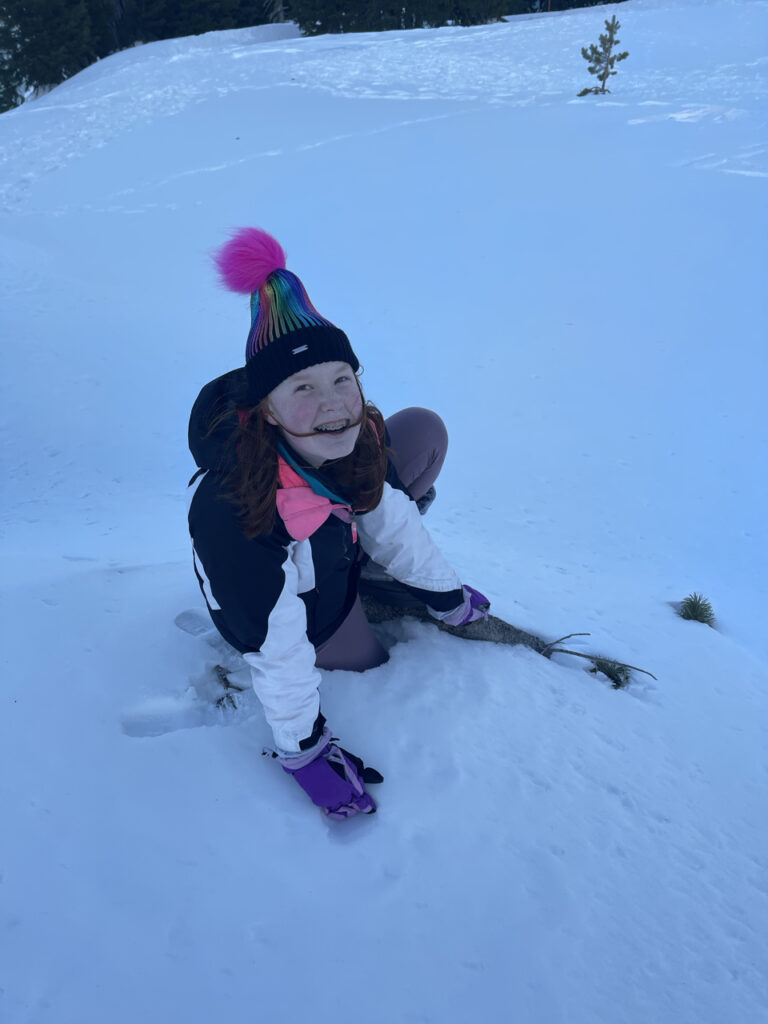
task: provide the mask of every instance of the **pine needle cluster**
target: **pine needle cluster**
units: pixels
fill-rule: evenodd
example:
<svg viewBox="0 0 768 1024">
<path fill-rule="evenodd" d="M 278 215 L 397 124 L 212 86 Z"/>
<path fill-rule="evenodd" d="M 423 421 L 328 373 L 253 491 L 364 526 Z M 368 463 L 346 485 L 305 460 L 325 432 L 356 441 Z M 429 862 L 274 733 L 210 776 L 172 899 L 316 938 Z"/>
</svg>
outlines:
<svg viewBox="0 0 768 1024">
<path fill-rule="evenodd" d="M 611 91 L 607 88 L 608 78 L 618 73 L 613 69 L 616 63 L 625 59 L 630 55 L 627 51 L 614 54 L 613 49 L 621 41 L 615 36 L 621 24 L 614 15 L 610 20 L 605 20 L 606 32 L 599 35 L 599 45 L 592 44 L 588 47 L 583 47 L 581 51 L 583 58 L 589 62 L 588 70 L 590 74 L 598 76 L 601 85 L 583 89 L 577 96 L 584 96 L 591 93 L 604 94 Z"/>
<path fill-rule="evenodd" d="M 592 674 L 602 673 L 611 681 L 613 689 L 622 689 L 628 686 L 631 680 L 631 676 L 630 667 L 622 663 L 606 658 L 597 656 L 593 658 L 593 668 L 589 670 Z"/>
<path fill-rule="evenodd" d="M 715 623 L 715 617 L 711 603 L 701 594 L 694 592 L 686 597 L 679 607 L 679 615 L 684 619 L 702 622 L 713 628 Z"/>
</svg>

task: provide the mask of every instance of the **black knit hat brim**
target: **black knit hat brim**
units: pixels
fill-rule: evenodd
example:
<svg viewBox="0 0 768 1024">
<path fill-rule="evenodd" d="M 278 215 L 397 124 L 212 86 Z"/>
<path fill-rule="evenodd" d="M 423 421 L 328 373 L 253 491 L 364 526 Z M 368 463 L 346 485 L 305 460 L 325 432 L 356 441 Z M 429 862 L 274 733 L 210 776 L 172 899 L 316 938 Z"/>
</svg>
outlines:
<svg viewBox="0 0 768 1024">
<path fill-rule="evenodd" d="M 329 324 L 303 327 L 283 335 L 258 351 L 246 364 L 249 403 L 254 407 L 282 382 L 294 374 L 319 363 L 330 362 L 347 362 L 355 373 L 359 368 L 359 362 L 345 333 L 336 327 Z"/>
</svg>

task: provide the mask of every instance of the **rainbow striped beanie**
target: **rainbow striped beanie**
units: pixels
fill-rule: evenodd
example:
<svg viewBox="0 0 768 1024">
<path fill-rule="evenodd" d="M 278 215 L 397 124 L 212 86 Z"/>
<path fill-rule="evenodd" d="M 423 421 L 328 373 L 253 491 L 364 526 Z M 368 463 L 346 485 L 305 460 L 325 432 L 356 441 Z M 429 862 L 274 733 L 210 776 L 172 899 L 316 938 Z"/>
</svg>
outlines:
<svg viewBox="0 0 768 1024">
<path fill-rule="evenodd" d="M 317 363 L 336 361 L 347 362 L 357 372 L 359 362 L 345 333 L 319 314 L 312 304 L 300 279 L 286 268 L 285 254 L 279 242 L 263 230 L 256 228 L 243 228 L 237 230 L 226 244 L 213 254 L 223 284 L 232 291 L 250 294 L 251 326 L 247 340 L 245 353 L 249 403 L 256 405 L 283 381 L 295 373 Z"/>
</svg>

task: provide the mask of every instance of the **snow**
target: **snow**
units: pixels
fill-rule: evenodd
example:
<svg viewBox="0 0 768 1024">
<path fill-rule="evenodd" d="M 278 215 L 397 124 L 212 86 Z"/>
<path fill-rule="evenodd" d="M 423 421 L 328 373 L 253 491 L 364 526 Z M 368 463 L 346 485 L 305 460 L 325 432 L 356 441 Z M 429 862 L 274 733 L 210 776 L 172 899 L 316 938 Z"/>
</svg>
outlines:
<svg viewBox="0 0 768 1024">
<path fill-rule="evenodd" d="M 763 0 L 629 0 L 624 4 L 521 18 L 491 26 L 302 39 L 287 25 L 153 43 L 104 59 L 49 94 L 0 117 L 1 221 L 4 680 L 0 751 L 0 1019 L 11 1024 L 69 1024 L 270 1019 L 377 1024 L 482 1020 L 545 1024 L 711 1024 L 768 1021 L 766 869 L 766 553 L 766 237 L 768 6 Z M 452 439 L 428 525 L 464 579 L 491 595 L 496 613 L 547 638 L 589 630 L 582 645 L 651 670 L 617 692 L 579 660 L 462 641 L 412 621 L 384 629 L 392 660 L 365 675 L 324 673 L 323 708 L 336 735 L 385 774 L 375 818 L 329 823 L 261 751 L 271 740 L 254 695 L 238 697 L 239 709 L 216 709 L 212 668 L 221 653 L 173 625 L 178 613 L 201 607 L 186 534 L 186 417 L 200 385 L 243 360 L 248 303 L 218 289 L 208 255 L 233 226 L 252 222 L 276 233 L 319 310 L 346 329 L 365 367 L 364 387 L 386 414 L 415 403 L 438 410 Z M 580 54 L 615 10 L 628 53 L 606 97 L 575 97 L 591 80 Z M 671 605 L 696 589 L 713 601 L 718 629 L 679 619 Z"/>
</svg>

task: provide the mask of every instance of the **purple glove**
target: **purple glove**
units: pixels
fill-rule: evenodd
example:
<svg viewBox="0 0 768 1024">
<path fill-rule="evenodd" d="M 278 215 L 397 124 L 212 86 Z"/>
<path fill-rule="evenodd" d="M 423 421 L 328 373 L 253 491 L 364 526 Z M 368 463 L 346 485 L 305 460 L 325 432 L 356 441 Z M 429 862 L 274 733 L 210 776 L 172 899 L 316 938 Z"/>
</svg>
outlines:
<svg viewBox="0 0 768 1024">
<path fill-rule="evenodd" d="M 364 788 L 364 784 L 382 782 L 383 778 L 375 769 L 364 766 L 362 760 L 339 747 L 330 740 L 330 733 L 326 728 L 323 740 L 314 750 L 305 755 L 294 758 L 279 758 L 284 770 L 294 778 L 316 804 L 332 819 L 345 819 L 360 813 L 366 814 L 375 812 L 376 804 Z"/>
<path fill-rule="evenodd" d="M 464 602 L 448 614 L 438 616 L 446 624 L 452 626 L 462 626 L 479 619 L 487 620 L 490 601 L 483 594 L 471 587 L 464 585 L 462 589 L 464 593 Z M 430 609 L 431 614 L 435 613 Z"/>
</svg>

